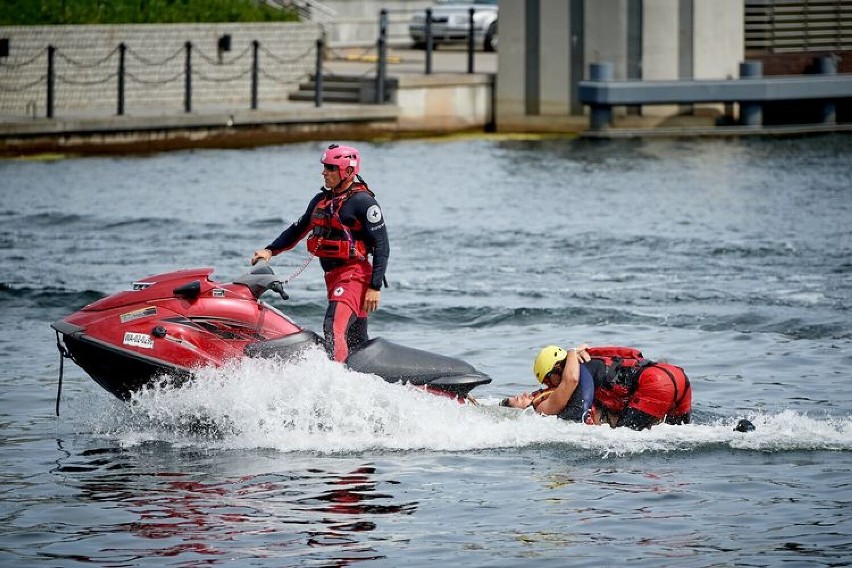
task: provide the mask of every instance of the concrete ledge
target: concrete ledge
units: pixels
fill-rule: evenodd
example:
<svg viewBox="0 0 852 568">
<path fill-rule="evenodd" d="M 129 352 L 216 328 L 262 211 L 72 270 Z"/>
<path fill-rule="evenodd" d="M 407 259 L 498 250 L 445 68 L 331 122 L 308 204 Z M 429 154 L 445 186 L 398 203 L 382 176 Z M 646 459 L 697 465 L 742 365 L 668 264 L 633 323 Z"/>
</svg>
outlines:
<svg viewBox="0 0 852 568">
<path fill-rule="evenodd" d="M 153 111 L 148 115 L 120 116 L 71 116 L 53 120 L 41 119 L 30 121 L 0 121 L 0 157 L 42 153 L 98 154 L 115 154 L 205 147 L 214 148 L 232 148 L 342 137 L 357 139 L 370 138 L 385 132 L 396 123 L 401 109 L 392 105 L 326 105 L 320 107 L 282 104 L 282 109 L 257 111 L 243 110 L 230 112 L 220 109 L 206 109 L 196 112 L 167 115 Z"/>
<path fill-rule="evenodd" d="M 73 115 L 52 119 L 14 120 L 0 121 L 0 138 L 73 134 L 214 128 L 303 123 L 315 123 L 395 121 L 400 113 L 400 108 L 392 105 L 339 105 L 327 104 L 318 108 L 312 105 L 284 105 L 279 109 L 249 110 L 203 109 L 195 112 L 167 114 L 155 111 L 122 116 L 91 113 Z"/>
<path fill-rule="evenodd" d="M 441 87 L 464 86 L 470 87 L 475 86 L 486 86 L 490 88 L 494 82 L 494 74 L 486 73 L 476 73 L 472 74 L 464 73 L 435 73 L 428 75 L 407 74 L 388 78 L 396 80 L 398 88 L 428 88 Z"/>
</svg>

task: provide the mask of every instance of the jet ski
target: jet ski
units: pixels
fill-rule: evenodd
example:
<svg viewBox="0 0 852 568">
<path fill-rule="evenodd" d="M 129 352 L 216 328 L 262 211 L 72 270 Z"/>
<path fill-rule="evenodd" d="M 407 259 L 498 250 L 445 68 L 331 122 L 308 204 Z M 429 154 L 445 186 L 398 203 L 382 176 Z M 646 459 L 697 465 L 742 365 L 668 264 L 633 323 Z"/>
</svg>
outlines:
<svg viewBox="0 0 852 568">
<path fill-rule="evenodd" d="M 260 299 L 268 290 L 277 293 L 284 301 L 289 298 L 282 281 L 267 264 L 262 264 L 228 284 L 212 280 L 213 268 L 196 268 L 149 276 L 132 283 L 131 288 L 100 299 L 53 323 L 62 362 L 69 357 L 103 388 L 122 400 L 128 400 L 133 393 L 166 377 L 179 384 L 193 378 L 193 371 L 205 366 L 218 367 L 235 358 L 250 357 L 293 359 L 310 346 L 322 345 L 322 337 L 300 326 L 276 307 Z M 400 345 L 381 338 L 374 338 L 354 347 L 345 364 L 352 370 L 376 375 L 391 383 L 410 384 L 431 392 L 465 401 L 474 387 L 492 382 L 490 378 L 462 360 Z M 61 363 L 57 410 L 58 415 L 63 369 Z"/>
</svg>

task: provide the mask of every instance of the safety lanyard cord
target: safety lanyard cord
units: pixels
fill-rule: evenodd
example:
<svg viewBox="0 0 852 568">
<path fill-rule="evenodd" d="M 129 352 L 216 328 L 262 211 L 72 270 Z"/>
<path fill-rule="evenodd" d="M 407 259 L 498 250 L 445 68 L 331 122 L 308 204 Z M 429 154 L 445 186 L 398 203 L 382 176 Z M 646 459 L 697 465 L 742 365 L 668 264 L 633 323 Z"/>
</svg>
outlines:
<svg viewBox="0 0 852 568">
<path fill-rule="evenodd" d="M 312 255 L 309 255 L 307 259 L 303 262 L 301 266 L 296 269 L 286 280 L 285 278 L 284 285 L 289 284 L 289 282 L 297 277 L 304 271 L 314 258 Z"/>
</svg>

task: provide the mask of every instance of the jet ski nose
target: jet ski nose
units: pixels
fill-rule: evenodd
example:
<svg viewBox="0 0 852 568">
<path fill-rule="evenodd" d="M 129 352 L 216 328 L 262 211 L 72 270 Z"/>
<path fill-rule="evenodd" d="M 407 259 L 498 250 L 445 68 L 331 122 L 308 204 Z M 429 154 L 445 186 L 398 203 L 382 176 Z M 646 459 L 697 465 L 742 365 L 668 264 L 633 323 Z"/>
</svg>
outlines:
<svg viewBox="0 0 852 568">
<path fill-rule="evenodd" d="M 477 371 L 478 372 L 468 374 L 442 377 L 437 378 L 429 382 L 429 386 L 441 389 L 458 395 L 464 397 L 474 388 L 481 385 L 489 384 L 492 380 L 489 376 Z"/>
</svg>

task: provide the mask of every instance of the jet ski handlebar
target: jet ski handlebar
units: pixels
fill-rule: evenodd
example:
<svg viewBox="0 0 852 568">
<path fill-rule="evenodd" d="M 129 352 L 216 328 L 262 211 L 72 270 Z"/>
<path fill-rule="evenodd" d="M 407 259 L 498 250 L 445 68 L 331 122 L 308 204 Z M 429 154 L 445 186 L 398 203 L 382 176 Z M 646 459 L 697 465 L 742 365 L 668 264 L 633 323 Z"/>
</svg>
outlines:
<svg viewBox="0 0 852 568">
<path fill-rule="evenodd" d="M 282 300 L 288 300 L 289 296 L 283 288 L 283 284 L 277 280 L 270 283 L 269 289 L 275 292 L 280 296 Z"/>
<path fill-rule="evenodd" d="M 234 283 L 247 286 L 255 298 L 259 299 L 262 294 L 268 290 L 275 292 L 284 300 L 288 300 L 289 296 L 284 289 L 280 278 L 275 275 L 271 267 L 265 261 L 252 268 L 250 272 L 245 274 L 234 280 Z"/>
</svg>

